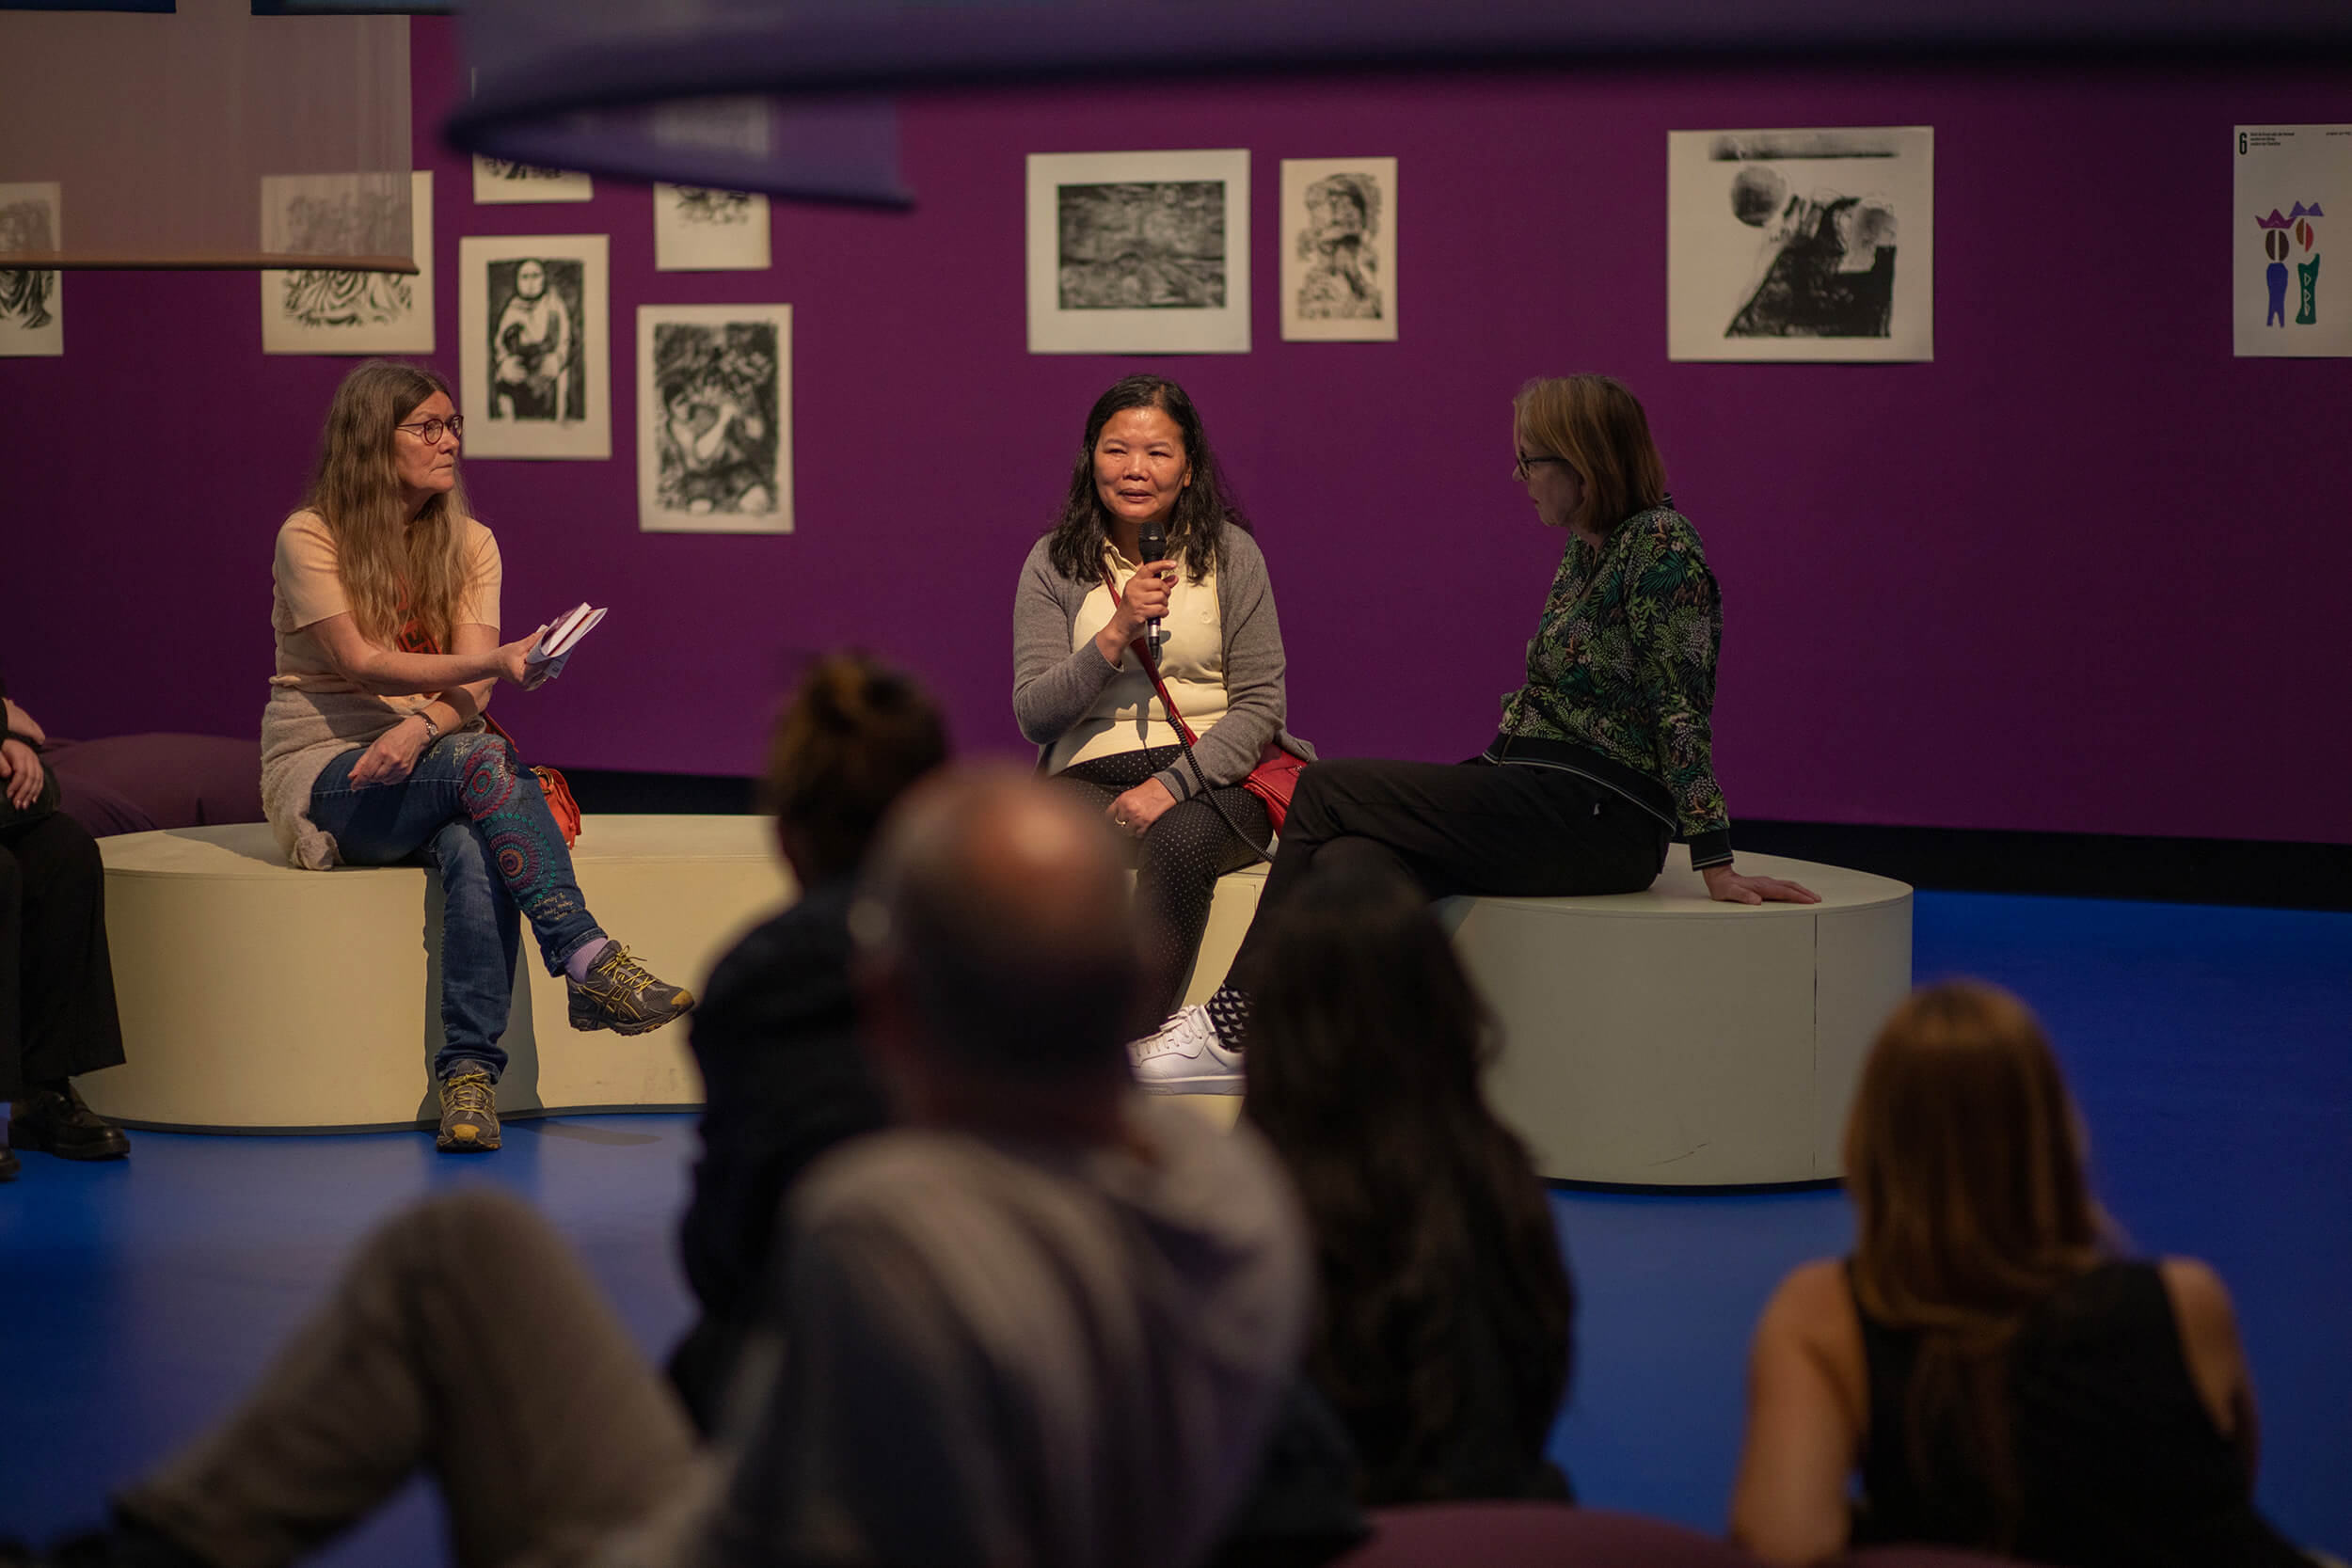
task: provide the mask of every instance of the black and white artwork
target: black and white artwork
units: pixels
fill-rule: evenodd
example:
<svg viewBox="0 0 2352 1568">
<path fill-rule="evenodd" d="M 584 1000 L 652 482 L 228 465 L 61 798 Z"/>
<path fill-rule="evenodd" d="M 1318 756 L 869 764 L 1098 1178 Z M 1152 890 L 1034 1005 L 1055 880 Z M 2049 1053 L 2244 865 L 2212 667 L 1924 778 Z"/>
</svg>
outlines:
<svg viewBox="0 0 2352 1568">
<path fill-rule="evenodd" d="M 592 176 L 582 173 L 478 155 L 473 158 L 473 198 L 477 204 L 570 202 L 592 200 L 594 192 Z"/>
<path fill-rule="evenodd" d="M 59 249 L 62 240 L 62 186 L 56 182 L 0 183 L 0 356 L 55 356 L 63 355 L 61 277 L 59 271 L 5 267 L 8 252 L 46 252 Z"/>
<path fill-rule="evenodd" d="M 638 476 L 641 527 L 644 531 L 780 533 L 793 531 L 790 394 L 791 308 L 787 305 L 725 305 L 722 306 L 641 306 L 638 310 Z"/>
<path fill-rule="evenodd" d="M 768 198 L 756 194 L 657 183 L 654 187 L 656 266 L 659 271 L 763 270 L 771 265 L 771 220 Z"/>
<path fill-rule="evenodd" d="M 1899 361 L 1932 359 L 1933 281 L 1932 128 L 1900 127 L 1669 133 L 1669 353 L 1677 360 Z"/>
<path fill-rule="evenodd" d="M 265 354 L 352 355 L 429 354 L 436 348 L 431 171 L 410 174 L 408 200 L 397 216 L 407 223 L 407 245 L 420 268 L 415 275 L 335 269 L 264 270 L 261 274 L 262 347 Z M 327 224 L 361 222 L 358 208 L 382 202 L 356 185 L 334 199 L 316 193 L 282 192 L 288 224 L 310 223 L 314 238 Z M 264 181 L 265 201 L 274 182 Z"/>
<path fill-rule="evenodd" d="M 1248 352 L 1248 154 L 1244 149 L 1197 151 L 1030 155 L 1027 161 L 1027 277 L 1029 348 L 1035 353 Z"/>
<path fill-rule="evenodd" d="M 461 367 L 469 456 L 601 459 L 611 456 L 609 273 L 606 235 L 469 237 L 460 240 Z"/>
<path fill-rule="evenodd" d="M 2352 124 L 2234 126 L 2233 199 L 2229 221 L 2233 295 L 2233 353 L 2239 356 L 2352 356 L 2352 311 L 2343 308 L 2344 276 L 2322 270 L 2329 235 L 2352 226 Z"/>
<path fill-rule="evenodd" d="M 1393 341 L 1397 338 L 1396 250 L 1396 159 L 1391 158 L 1283 160 L 1281 166 L 1281 336 L 1293 341 Z"/>
</svg>

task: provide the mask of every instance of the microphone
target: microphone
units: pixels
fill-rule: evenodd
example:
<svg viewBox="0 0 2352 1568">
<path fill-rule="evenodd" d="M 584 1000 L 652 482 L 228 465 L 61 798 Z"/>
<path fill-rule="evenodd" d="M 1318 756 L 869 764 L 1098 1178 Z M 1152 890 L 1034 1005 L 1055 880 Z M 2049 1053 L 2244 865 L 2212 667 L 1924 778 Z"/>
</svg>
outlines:
<svg viewBox="0 0 2352 1568">
<path fill-rule="evenodd" d="M 1163 522 L 1156 518 L 1143 523 L 1139 535 L 1139 549 L 1145 564 L 1164 559 L 1167 549 L 1167 535 Z M 1155 647 L 1160 627 L 1160 618 L 1154 615 L 1147 622 L 1146 636 L 1148 644 Z"/>
</svg>

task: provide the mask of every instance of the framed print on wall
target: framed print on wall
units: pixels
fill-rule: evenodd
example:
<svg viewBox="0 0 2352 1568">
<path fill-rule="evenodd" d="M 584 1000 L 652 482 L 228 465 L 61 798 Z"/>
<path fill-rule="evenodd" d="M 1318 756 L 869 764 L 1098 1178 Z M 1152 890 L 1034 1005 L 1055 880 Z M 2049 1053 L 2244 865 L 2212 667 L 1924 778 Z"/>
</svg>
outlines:
<svg viewBox="0 0 2352 1568">
<path fill-rule="evenodd" d="M 0 268 L 0 356 L 63 356 L 60 271 Z M 60 182 L 0 183 L 0 251 L 53 251 L 62 247 Z"/>
<path fill-rule="evenodd" d="M 1280 255 L 1281 336 L 1288 341 L 1395 341 L 1397 337 L 1396 249 L 1396 158 L 1282 160 L 1280 177 Z"/>
<path fill-rule="evenodd" d="M 1930 126 L 1669 133 L 1668 348 L 1673 360 L 1792 361 L 1922 361 L 1933 358 L 1933 131 Z"/>
<path fill-rule="evenodd" d="M 1248 250 L 1248 154 L 1246 149 L 1211 150 L 1028 155 L 1026 189 L 1028 350 L 1033 353 L 1247 353 L 1250 347 Z"/>
<path fill-rule="evenodd" d="M 408 208 L 412 250 L 420 270 L 414 275 L 334 269 L 266 270 L 261 271 L 262 351 L 266 354 L 349 355 L 431 354 L 436 346 L 431 171 L 411 173 Z M 368 190 L 356 183 L 351 189 L 329 196 L 278 190 L 283 205 L 326 203 L 330 209 L 362 204 Z M 264 182 L 264 201 L 272 196 L 272 182 Z"/>
<path fill-rule="evenodd" d="M 658 183 L 654 184 L 656 266 L 657 271 L 765 270 L 771 265 L 771 219 L 769 199 L 763 195 Z"/>
<path fill-rule="evenodd" d="M 468 237 L 460 240 L 460 358 L 467 453 L 471 457 L 605 459 L 611 456 L 610 312 L 608 288 L 608 236 L 600 235 Z"/>
<path fill-rule="evenodd" d="M 2352 230 L 2352 124 L 2241 126 L 2233 127 L 2233 192 L 2229 222 L 2232 251 L 2233 354 L 2238 356 L 2352 356 L 2352 315 L 2338 305 L 2344 280 L 2333 274 L 2323 303 L 2320 275 L 2327 236 L 2332 228 Z"/>
<path fill-rule="evenodd" d="M 473 198 L 477 204 L 498 204 L 587 201 L 594 198 L 593 179 L 589 174 L 477 155 L 473 159 Z"/>
<path fill-rule="evenodd" d="M 640 306 L 637 314 L 638 483 L 641 531 L 785 533 L 793 531 L 790 355 L 791 306 L 775 305 Z"/>
</svg>

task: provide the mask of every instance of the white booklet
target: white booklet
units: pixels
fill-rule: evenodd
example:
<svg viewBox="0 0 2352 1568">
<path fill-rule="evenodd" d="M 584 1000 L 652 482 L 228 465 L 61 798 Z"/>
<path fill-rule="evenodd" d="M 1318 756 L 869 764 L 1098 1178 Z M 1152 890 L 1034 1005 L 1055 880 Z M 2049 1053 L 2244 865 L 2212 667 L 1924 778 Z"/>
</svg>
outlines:
<svg viewBox="0 0 2352 1568">
<path fill-rule="evenodd" d="M 593 608 L 584 602 L 549 625 L 526 657 L 527 666 L 553 665 L 549 678 L 557 674 L 572 651 L 605 616 L 605 608 Z"/>
</svg>

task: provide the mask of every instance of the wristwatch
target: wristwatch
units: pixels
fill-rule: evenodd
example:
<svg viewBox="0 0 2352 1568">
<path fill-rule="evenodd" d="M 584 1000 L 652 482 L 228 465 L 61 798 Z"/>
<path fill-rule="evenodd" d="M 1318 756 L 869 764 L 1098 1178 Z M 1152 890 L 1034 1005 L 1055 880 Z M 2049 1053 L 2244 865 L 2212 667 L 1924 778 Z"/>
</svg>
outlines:
<svg viewBox="0 0 2352 1568">
<path fill-rule="evenodd" d="M 419 710 L 414 716 L 420 718 L 424 723 L 427 733 L 427 743 L 430 744 L 438 738 L 442 732 L 440 728 L 430 716 L 429 710 Z"/>
</svg>

